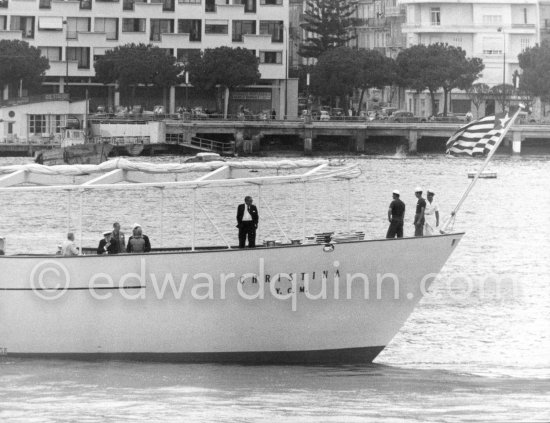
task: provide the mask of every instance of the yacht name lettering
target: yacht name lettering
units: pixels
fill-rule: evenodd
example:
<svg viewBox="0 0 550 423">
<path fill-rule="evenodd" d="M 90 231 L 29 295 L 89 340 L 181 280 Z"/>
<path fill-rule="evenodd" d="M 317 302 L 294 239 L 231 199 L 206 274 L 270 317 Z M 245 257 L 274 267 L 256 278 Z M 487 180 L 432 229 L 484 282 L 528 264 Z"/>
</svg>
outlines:
<svg viewBox="0 0 550 423">
<path fill-rule="evenodd" d="M 290 281 L 294 280 L 298 280 L 302 282 L 308 279 L 308 281 L 314 281 L 318 272 L 314 272 L 316 271 L 310 273 L 306 272 L 280 273 L 274 278 L 279 281 L 286 280 Z M 243 284 L 249 282 L 253 284 L 257 284 L 260 278 L 260 276 L 247 274 L 240 277 L 240 283 Z M 331 274 L 329 270 L 324 270 L 320 272 L 322 275 L 322 279 L 328 279 Z M 273 276 L 270 274 L 264 274 L 264 283 L 271 283 Z M 340 270 L 336 269 L 331 275 L 335 278 L 340 278 Z"/>
</svg>

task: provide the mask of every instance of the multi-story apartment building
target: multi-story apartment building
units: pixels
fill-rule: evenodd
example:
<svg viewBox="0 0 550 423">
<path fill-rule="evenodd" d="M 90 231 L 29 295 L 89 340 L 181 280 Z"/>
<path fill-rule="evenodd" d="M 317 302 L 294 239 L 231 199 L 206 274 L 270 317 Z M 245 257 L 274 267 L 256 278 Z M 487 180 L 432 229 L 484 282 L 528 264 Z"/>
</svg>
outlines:
<svg viewBox="0 0 550 423">
<path fill-rule="evenodd" d="M 485 65 L 482 77 L 479 81 L 494 86 L 504 83 L 511 84 L 514 73 L 519 68 L 517 55 L 527 48 L 533 46 L 540 41 L 539 0 L 474 0 L 458 2 L 454 0 L 400 0 L 406 7 L 407 22 L 402 28 L 407 37 L 407 46 L 419 44 L 446 43 L 460 47 L 466 51 L 467 56 L 482 58 Z M 406 104 L 409 110 L 422 115 L 427 115 L 440 112 L 443 108 L 442 97 L 439 98 L 438 110 L 432 110 L 427 95 L 408 92 Z M 453 93 L 450 109 L 460 113 L 471 109 L 468 97 L 463 93 Z M 489 108 L 494 107 L 494 103 L 486 105 Z"/>
<path fill-rule="evenodd" d="M 275 109 L 281 115 L 295 107 L 295 101 L 291 101 L 293 86 L 284 87 L 288 81 L 287 62 L 289 0 L 44 0 L 0 0 L 0 39 L 14 39 L 23 40 L 36 47 L 50 60 L 50 68 L 46 74 L 46 92 L 63 93 L 68 85 L 69 92 L 82 95 L 83 87 L 101 91 L 101 84 L 94 84 L 94 60 L 111 48 L 128 43 L 149 43 L 162 48 L 183 62 L 191 51 L 221 46 L 244 47 L 255 52 L 260 61 L 261 82 L 259 86 L 240 89 L 233 94 L 235 99 L 252 108 L 264 108 Z M 182 87 L 172 87 L 170 91 L 170 109 L 183 102 L 184 95 Z M 116 104 L 119 98 L 110 86 L 108 100 Z M 4 98 L 12 94 L 4 91 Z M 285 101 L 285 93 L 290 100 Z"/>
<path fill-rule="evenodd" d="M 361 48 L 378 50 L 388 57 L 395 58 L 401 49 L 405 48 L 405 38 L 401 30 L 402 26 L 405 22 L 405 8 L 399 5 L 397 0 L 359 0 L 357 3 L 357 10 L 353 29 L 357 37 L 354 42 L 356 47 Z"/>
</svg>

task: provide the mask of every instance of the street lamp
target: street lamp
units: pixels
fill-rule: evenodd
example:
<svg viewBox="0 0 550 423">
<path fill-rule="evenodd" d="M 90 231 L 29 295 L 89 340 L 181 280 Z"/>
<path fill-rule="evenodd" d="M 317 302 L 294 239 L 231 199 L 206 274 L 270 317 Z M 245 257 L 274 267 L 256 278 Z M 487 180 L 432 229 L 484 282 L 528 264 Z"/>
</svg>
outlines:
<svg viewBox="0 0 550 423">
<path fill-rule="evenodd" d="M 503 36 L 503 60 L 502 79 L 503 101 L 503 110 L 505 106 L 506 94 L 506 89 L 505 85 L 506 79 L 506 37 L 505 32 L 503 27 L 499 27 L 497 32 L 502 32 Z"/>
<path fill-rule="evenodd" d="M 68 95 L 68 72 L 69 68 L 68 55 L 68 20 L 66 19 L 64 20 L 63 21 L 63 25 L 65 29 L 65 37 L 66 41 L 65 50 L 65 56 L 66 68 L 64 93 Z"/>
</svg>

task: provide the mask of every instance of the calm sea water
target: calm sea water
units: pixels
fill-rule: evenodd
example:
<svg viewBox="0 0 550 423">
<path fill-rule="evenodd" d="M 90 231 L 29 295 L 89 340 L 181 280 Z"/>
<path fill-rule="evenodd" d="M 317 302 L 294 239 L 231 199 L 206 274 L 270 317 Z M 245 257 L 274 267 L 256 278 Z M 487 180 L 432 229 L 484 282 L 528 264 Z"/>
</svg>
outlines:
<svg viewBox="0 0 550 423">
<path fill-rule="evenodd" d="M 253 422 L 260 421 L 308 422 L 493 421 L 550 421 L 550 159 L 546 157 L 497 157 L 489 168 L 499 174 L 496 180 L 480 180 L 459 214 L 455 229 L 468 232 L 446 265 L 441 276 L 396 337 L 372 365 L 331 367 L 205 365 L 186 365 L 1 359 L 0 364 L 0 422 L 103 422 L 144 421 L 148 422 L 211 421 Z M 351 184 L 352 198 L 350 228 L 364 230 L 370 238 L 384 236 L 386 228 L 385 214 L 394 188 L 400 189 L 409 210 L 406 233 L 413 234 L 412 218 L 415 185 L 433 188 L 444 217 L 448 214 L 468 184 L 467 172 L 476 168 L 481 161 L 434 156 L 402 159 L 386 158 L 356 159 L 364 173 Z M 103 231 L 118 219 L 127 233 L 134 222 L 140 222 L 155 245 L 190 244 L 190 223 L 189 193 L 182 190 L 166 194 L 163 218 L 159 214 L 160 194 L 154 190 L 145 193 L 125 192 L 87 194 L 83 202 L 84 245 L 95 246 Z M 2 193 L 0 203 L 0 233 L 8 238 L 8 252 L 53 252 L 68 228 L 74 229 L 79 218 L 79 198 L 57 193 L 16 195 Z M 341 185 L 327 183 L 311 186 L 307 193 L 309 217 L 305 232 L 346 229 L 347 196 Z M 290 235 L 302 235 L 301 206 L 304 192 L 300 186 L 266 188 L 261 194 Z M 228 239 L 235 240 L 234 215 L 236 206 L 247 193 L 258 198 L 258 192 L 239 188 L 230 192 L 202 191 L 198 198 Z M 261 238 L 283 239 L 266 207 L 262 206 Z M 221 235 L 210 229 L 206 218 L 199 219 L 199 244 L 223 243 Z M 23 162 L 27 159 L 0 159 L 0 165 Z M 175 158 L 158 158 L 154 161 L 179 160 Z M 70 219 L 67 205 L 71 203 Z"/>
</svg>

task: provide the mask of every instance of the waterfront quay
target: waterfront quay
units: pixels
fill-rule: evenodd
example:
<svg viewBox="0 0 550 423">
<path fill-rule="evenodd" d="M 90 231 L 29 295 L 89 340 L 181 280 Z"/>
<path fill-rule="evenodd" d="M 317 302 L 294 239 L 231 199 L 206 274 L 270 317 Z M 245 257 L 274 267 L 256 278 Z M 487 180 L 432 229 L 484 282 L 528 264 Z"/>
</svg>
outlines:
<svg viewBox="0 0 550 423">
<path fill-rule="evenodd" d="M 325 151 L 364 154 L 385 154 L 398 151 L 412 155 L 425 152 L 444 153 L 447 139 L 460 127 L 460 123 L 400 123 L 381 121 L 339 121 L 267 120 L 242 120 L 220 119 L 186 120 L 173 118 L 147 121 L 113 119 L 91 122 L 91 128 L 95 142 L 108 142 L 114 145 L 116 154 L 125 154 L 125 149 L 117 148 L 135 143 L 143 144 L 140 154 L 152 155 L 168 153 L 175 154 L 188 154 L 201 151 L 212 151 L 224 153 L 228 151 L 249 154 L 263 154 L 275 150 L 290 150 L 307 155 Z M 521 154 L 525 147 L 535 146 L 542 152 L 550 151 L 550 126 L 541 124 L 514 125 L 500 148 L 502 153 Z M 34 141 L 30 143 L 20 142 L 0 142 L 0 156 L 32 156 L 37 150 L 50 149 L 53 145 Z"/>
<path fill-rule="evenodd" d="M 427 151 L 444 152 L 447 139 L 462 126 L 456 123 L 399 123 L 380 121 L 317 121 L 305 122 L 300 120 L 232 121 L 217 120 L 181 121 L 166 120 L 166 140 L 190 139 L 194 137 L 228 139 L 233 139 L 237 149 L 246 153 L 265 152 L 272 145 L 279 143 L 289 144 L 296 150 L 301 150 L 305 154 L 311 154 L 327 145 L 337 150 L 358 153 L 374 153 L 385 150 L 393 150 L 397 148 L 409 154 L 415 154 Z M 550 147 L 550 136 L 549 125 L 514 125 L 505 139 L 501 148 L 513 154 L 521 154 L 523 144 L 535 144 Z"/>
</svg>

